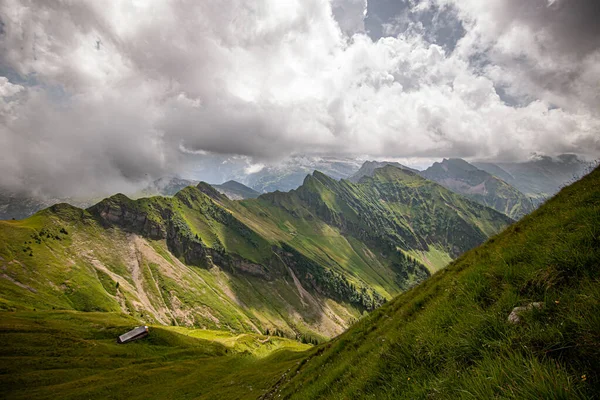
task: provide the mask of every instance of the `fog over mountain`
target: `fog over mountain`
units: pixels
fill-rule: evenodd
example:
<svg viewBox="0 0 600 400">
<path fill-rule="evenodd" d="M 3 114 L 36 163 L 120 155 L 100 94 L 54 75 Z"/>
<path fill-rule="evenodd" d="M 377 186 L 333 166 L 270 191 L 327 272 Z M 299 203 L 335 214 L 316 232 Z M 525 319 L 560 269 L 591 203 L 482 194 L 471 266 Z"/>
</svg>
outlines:
<svg viewBox="0 0 600 400">
<path fill-rule="evenodd" d="M 144 188 L 150 182 L 164 176 L 187 176 L 189 171 L 203 170 L 213 177 L 232 178 L 224 172 L 228 163 L 240 164 L 247 173 L 284 162 L 294 155 L 329 156 L 368 159 L 410 158 L 417 161 L 459 157 L 469 160 L 527 161 L 532 153 L 554 156 L 568 152 L 594 159 L 600 152 L 600 80 L 600 4 L 594 0 L 405 0 L 272 0 L 172 1 L 93 1 L 63 2 L 27 0 L 3 0 L 0 4 L 0 189 L 53 197 L 96 196 Z"/>
</svg>

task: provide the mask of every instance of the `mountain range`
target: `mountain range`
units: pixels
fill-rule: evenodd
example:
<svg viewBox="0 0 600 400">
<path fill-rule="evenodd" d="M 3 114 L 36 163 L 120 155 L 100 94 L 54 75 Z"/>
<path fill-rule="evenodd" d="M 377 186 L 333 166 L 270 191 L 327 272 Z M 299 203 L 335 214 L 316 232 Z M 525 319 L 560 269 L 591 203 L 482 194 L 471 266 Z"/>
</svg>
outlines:
<svg viewBox="0 0 600 400">
<path fill-rule="evenodd" d="M 517 189 L 499 178 L 461 159 L 444 159 L 441 163 L 437 162 L 427 169 L 421 172 L 422 176 L 436 182 L 453 191 L 461 194 L 479 203 L 490 207 L 507 215 L 516 220 L 531 212 L 534 208 L 531 200 Z"/>
<path fill-rule="evenodd" d="M 138 197 L 158 195 L 165 196 L 173 196 L 186 187 L 198 185 L 201 182 L 192 180 L 175 177 L 163 177 L 155 181 L 142 191 L 141 196 L 135 196 Z M 224 194 L 233 200 L 239 200 L 258 197 L 260 193 L 249 187 L 233 180 L 231 180 L 221 184 L 212 184 L 211 186 L 218 190 L 220 193 Z"/>
<path fill-rule="evenodd" d="M 592 163 L 583 161 L 576 156 L 566 154 L 555 158 L 543 157 L 524 163 L 471 163 L 458 159 L 444 160 L 421 172 L 422 176 L 440 183 L 449 189 L 502 212 L 514 219 L 518 219 L 529 212 L 564 185 L 581 176 L 592 167 Z M 395 162 L 366 161 L 361 165 L 360 160 L 347 158 L 296 156 L 287 161 L 270 166 L 259 166 L 257 171 L 242 163 L 226 163 L 226 169 L 222 160 L 212 166 L 221 172 L 215 175 L 204 170 L 188 172 L 193 174 L 227 176 L 229 180 L 223 184 L 212 185 L 232 199 L 254 198 L 260 193 L 276 191 L 288 191 L 299 187 L 308 173 L 318 170 L 335 179 L 347 179 L 357 182 L 362 176 L 372 174 L 374 169 L 387 165 L 391 165 L 416 172 L 417 170 Z M 85 208 L 97 202 L 101 198 L 58 198 L 7 191 L 0 191 L 0 219 L 23 219 L 46 207 L 63 202 Z M 133 198 L 161 195 L 172 196 L 185 187 L 198 184 L 200 180 L 175 177 L 163 177 L 152 182 L 143 190 L 125 194 Z M 488 173 L 470 171 L 475 168 Z"/>
<path fill-rule="evenodd" d="M 253 172 L 245 176 L 240 176 L 236 178 L 243 183 L 262 193 L 266 193 L 276 191 L 282 191 L 286 192 L 297 188 L 302 185 L 305 177 L 313 171 L 317 170 L 335 179 L 347 178 L 354 174 L 361 166 L 361 161 L 353 158 L 323 157 L 294 156 L 290 160 L 270 166 L 266 166 L 256 172 Z"/>
<path fill-rule="evenodd" d="M 584 161 L 572 154 L 562 154 L 555 158 L 540 156 L 526 162 L 516 162 L 512 163 L 504 162 L 491 163 L 487 162 L 473 162 L 474 166 L 495 176 L 516 188 L 530 198 L 537 204 L 554 195 L 563 187 L 575 181 L 593 169 L 594 163 Z"/>
<path fill-rule="evenodd" d="M 504 215 L 466 199 L 412 172 L 388 166 L 355 183 L 331 178 L 319 172 L 307 176 L 301 187 L 287 193 L 275 192 L 253 199 L 233 201 L 206 183 L 186 187 L 171 197 L 154 197 L 132 200 L 121 194 L 110 197 L 85 210 L 63 204 L 53 206 L 25 220 L 2 222 L 0 252 L 6 267 L 1 286 L 0 306 L 4 309 L 69 309 L 81 311 L 123 312 L 145 322 L 259 333 L 275 329 L 290 337 L 310 335 L 321 339 L 338 335 L 365 311 L 370 311 L 427 277 L 467 250 L 483 242 L 513 221 Z"/>
</svg>

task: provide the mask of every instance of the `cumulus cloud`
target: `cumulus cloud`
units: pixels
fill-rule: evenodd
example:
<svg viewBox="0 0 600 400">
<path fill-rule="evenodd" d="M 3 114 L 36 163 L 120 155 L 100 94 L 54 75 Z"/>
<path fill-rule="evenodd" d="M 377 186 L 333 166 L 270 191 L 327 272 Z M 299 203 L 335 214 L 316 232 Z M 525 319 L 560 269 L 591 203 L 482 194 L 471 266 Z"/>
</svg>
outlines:
<svg viewBox="0 0 600 400">
<path fill-rule="evenodd" d="M 599 116 L 590 110 L 597 99 L 590 89 L 598 66 L 592 41 L 555 62 L 548 72 L 558 74 L 561 61 L 589 63 L 589 67 L 577 69 L 566 90 L 545 87 L 511 61 L 514 57 L 535 62 L 546 68 L 553 55 L 544 53 L 537 36 L 526 55 L 518 54 L 512 35 L 516 29 L 548 32 L 549 38 L 574 28 L 546 28 L 542 19 L 526 20 L 511 12 L 509 0 L 494 0 L 494 6 L 505 11 L 492 28 L 485 25 L 494 15 L 474 1 L 454 4 L 449 0 L 406 3 L 413 14 L 428 15 L 429 23 L 375 41 L 364 33 L 365 0 L 280 0 L 239 1 L 83 1 L 74 3 L 6 0 L 0 4 L 0 162 L 0 185 L 14 190 L 26 188 L 53 195 L 77 195 L 110 193 L 153 178 L 184 170 L 190 154 L 234 154 L 246 156 L 252 166 L 300 153 L 339 154 L 390 157 L 472 157 L 525 158 L 533 151 L 548 153 L 598 151 Z M 461 19 L 466 31 L 463 38 L 455 37 L 452 47 L 438 41 L 426 26 L 435 23 L 443 27 L 450 20 L 439 17 L 441 10 Z M 517 96 L 528 96 L 527 105 L 508 105 L 497 93 L 500 85 Z M 588 39 L 595 34 L 592 28 L 581 35 Z M 577 94 L 579 107 L 567 101 Z M 557 0 L 547 7 L 560 7 L 563 2 Z M 481 65 L 473 62 L 478 58 L 487 60 Z M 570 46 L 567 40 L 556 49 Z"/>
</svg>

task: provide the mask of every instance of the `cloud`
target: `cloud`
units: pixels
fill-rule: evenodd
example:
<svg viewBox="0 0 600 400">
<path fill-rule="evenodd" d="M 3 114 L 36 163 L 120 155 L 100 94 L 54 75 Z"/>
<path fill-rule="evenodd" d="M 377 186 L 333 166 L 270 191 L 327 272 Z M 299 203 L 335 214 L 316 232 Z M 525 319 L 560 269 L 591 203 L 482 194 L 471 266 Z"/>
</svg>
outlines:
<svg viewBox="0 0 600 400">
<path fill-rule="evenodd" d="M 383 37 L 396 36 L 403 34 L 420 35 L 430 43 L 441 45 L 446 50 L 451 52 L 455 47 L 457 43 L 465 34 L 464 28 L 460 19 L 457 14 L 457 9 L 450 4 L 438 3 L 430 1 L 393 0 L 371 0 L 368 4 L 368 12 L 366 24 L 370 36 L 374 41 Z"/>
<path fill-rule="evenodd" d="M 467 36 L 462 40 L 460 51 L 464 57 L 476 57 L 486 61 L 484 73 L 498 85 L 503 87 L 510 95 L 532 99 L 541 99 L 572 112 L 600 114 L 600 99 L 597 94 L 600 89 L 600 81 L 596 78 L 600 72 L 600 5 L 596 0 L 533 0 L 529 1 L 509 0 L 492 0 L 484 2 L 473 0 L 450 0 L 459 11 L 463 20 L 469 25 Z M 439 0 L 445 4 L 449 0 Z"/>
<path fill-rule="evenodd" d="M 24 87 L 20 85 L 13 84 L 5 77 L 0 77 L 0 97 L 10 97 L 15 95 L 22 91 Z"/>
<path fill-rule="evenodd" d="M 531 53 L 518 54 L 515 36 L 519 29 L 535 32 L 542 19 L 512 21 L 515 17 L 508 7 L 491 28 L 484 25 L 494 16 L 474 1 L 453 5 L 449 0 L 410 4 L 412 14 L 426 15 L 430 25 L 447 26 L 450 20 L 439 12 L 459 18 L 467 33 L 450 46 L 438 41 L 426 24 L 374 41 L 363 32 L 364 1 L 328 0 L 191 1 L 163 2 L 83 1 L 75 3 L 6 0 L 0 4 L 0 76 L 0 153 L 0 186 L 62 196 L 111 193 L 159 177 L 190 169 L 188 161 L 217 154 L 247 156 L 247 165 L 265 165 L 293 154 L 369 154 L 375 157 L 475 157 L 526 158 L 532 151 L 548 153 L 598 151 L 598 116 L 590 110 L 597 98 L 586 88 L 598 66 L 592 45 L 571 52 L 564 62 L 590 64 L 576 70 L 575 79 L 567 81 L 568 90 L 544 88 L 514 62 L 513 58 L 542 63 L 548 56 L 534 39 Z M 498 86 L 531 98 L 524 107 L 507 105 L 497 93 Z M 513 3 L 494 0 L 494 7 L 504 10 Z M 487 61 L 482 66 L 473 64 L 476 55 Z M 560 62 L 545 72 L 558 74 Z M 553 35 L 570 31 L 564 28 L 551 30 Z M 577 108 L 568 101 L 579 94 Z M 592 37 L 592 29 L 581 37 Z"/>
<path fill-rule="evenodd" d="M 332 0 L 331 5 L 334 18 L 338 23 L 341 29 L 346 35 L 351 36 L 357 33 L 363 33 L 365 30 L 364 20 L 367 12 L 367 7 L 368 5 L 367 0 Z"/>
</svg>

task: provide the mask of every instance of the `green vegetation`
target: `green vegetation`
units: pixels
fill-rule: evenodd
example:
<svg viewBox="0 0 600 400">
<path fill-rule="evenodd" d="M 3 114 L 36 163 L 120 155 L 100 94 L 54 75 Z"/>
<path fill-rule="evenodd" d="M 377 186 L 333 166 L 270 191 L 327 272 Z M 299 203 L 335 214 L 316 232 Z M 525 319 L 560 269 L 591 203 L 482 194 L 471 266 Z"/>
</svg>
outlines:
<svg viewBox="0 0 600 400">
<path fill-rule="evenodd" d="M 434 250 L 449 257 L 476 245 L 510 221 L 494 211 L 483 208 L 411 173 L 385 169 L 358 183 L 334 180 L 315 171 L 296 192 L 268 194 L 252 200 L 232 201 L 207 184 L 184 188 L 173 197 L 156 197 L 132 200 L 118 193 L 85 211 L 65 204 L 56 205 L 22 221 L 0 221 L 0 301 L 3 369 L 0 382 L 13 398 L 46 398 L 60 391 L 63 398 L 126 396 L 163 397 L 170 392 L 176 397 L 257 397 L 280 379 L 280 372 L 301 361 L 296 352 L 331 338 L 396 295 L 430 275 L 423 261 Z M 117 335 L 140 323 L 152 325 L 150 338 L 122 347 L 113 342 Z"/>
<path fill-rule="evenodd" d="M 122 312 L 149 323 L 229 331 L 238 334 L 276 329 L 289 338 L 313 338 L 320 341 L 338 335 L 366 311 L 371 311 L 428 276 L 453 257 L 475 246 L 511 221 L 498 213 L 468 201 L 409 171 L 387 166 L 357 183 L 337 181 L 317 172 L 306 178 L 303 187 L 288 193 L 272 193 L 253 200 L 233 201 L 205 183 L 184 188 L 172 197 L 155 197 L 132 200 L 121 193 L 106 199 L 85 211 L 65 204 L 54 206 L 25 220 L 0 222 L 0 266 L 5 270 L 0 281 L 0 310 L 64 310 Z"/>
<path fill-rule="evenodd" d="M 0 312 L 0 388 L 3 398 L 20 399 L 83 399 L 129 398 L 134 399 L 165 398 L 187 399 L 242 398 L 255 399 L 277 382 L 281 373 L 297 363 L 309 345 L 282 338 L 248 334 L 233 336 L 224 332 L 193 330 L 179 327 L 151 326 L 148 338 L 123 345 L 116 344 L 116 337 L 140 323 L 136 319 L 113 313 L 93 313 L 47 311 L 43 312 Z"/>
<path fill-rule="evenodd" d="M 410 275 L 423 267 L 416 259 L 426 257 L 433 269 L 449 254 L 439 227 L 424 227 L 425 211 L 448 218 L 446 227 L 458 225 L 451 209 L 465 221 L 458 246 L 470 244 L 470 232 L 493 230 L 499 214 L 465 200 L 409 173 L 386 168 L 356 184 L 314 174 L 301 189 L 287 194 L 275 193 L 253 201 L 233 202 L 204 186 L 189 188 L 170 202 L 161 197 L 130 205 L 128 199 L 113 198 L 89 212 L 61 204 L 23 221 L 0 222 L 1 307 L 0 318 L 0 389 L 4 397 L 17 399 L 146 398 L 340 398 L 594 398 L 600 389 L 600 168 L 570 187 L 518 223 L 457 259 L 427 280 L 359 319 L 361 312 L 374 306 L 379 290 L 389 295 L 410 282 Z M 118 346 L 115 338 L 143 321 L 152 323 L 148 338 Z M 347 332 L 333 340 L 313 347 L 306 343 L 321 343 L 337 329 L 320 306 L 354 324 Z M 186 265 L 185 247 L 203 253 L 205 263 Z M 517 324 L 507 321 L 513 307 L 525 307 Z M 255 265 L 231 249 L 263 260 Z M 220 228 L 234 226 L 224 237 Z M 357 286 L 355 282 L 372 282 L 372 286 Z M 244 242 L 230 242 L 231 233 Z M 208 247 L 208 243 L 221 243 L 223 248 Z M 302 318 L 290 316 L 289 306 Z M 379 201 L 369 200 L 377 190 Z M 153 232 L 167 237 L 152 239 Z M 138 218 L 146 212 L 153 218 Z M 543 307 L 526 307 L 541 302 Z"/>
<path fill-rule="evenodd" d="M 557 399 L 566 398 L 595 398 L 600 391 L 600 236 L 600 168 L 566 188 L 536 211 L 479 247 L 470 251 L 423 283 L 376 310 L 333 341 L 310 350 L 305 360 L 297 366 L 263 398 L 334 399 L 357 398 L 440 398 L 444 399 L 469 398 Z M 541 308 L 531 307 L 521 312 L 519 323 L 509 323 L 508 317 L 514 307 L 525 307 L 536 302 L 544 303 Z"/>
</svg>

